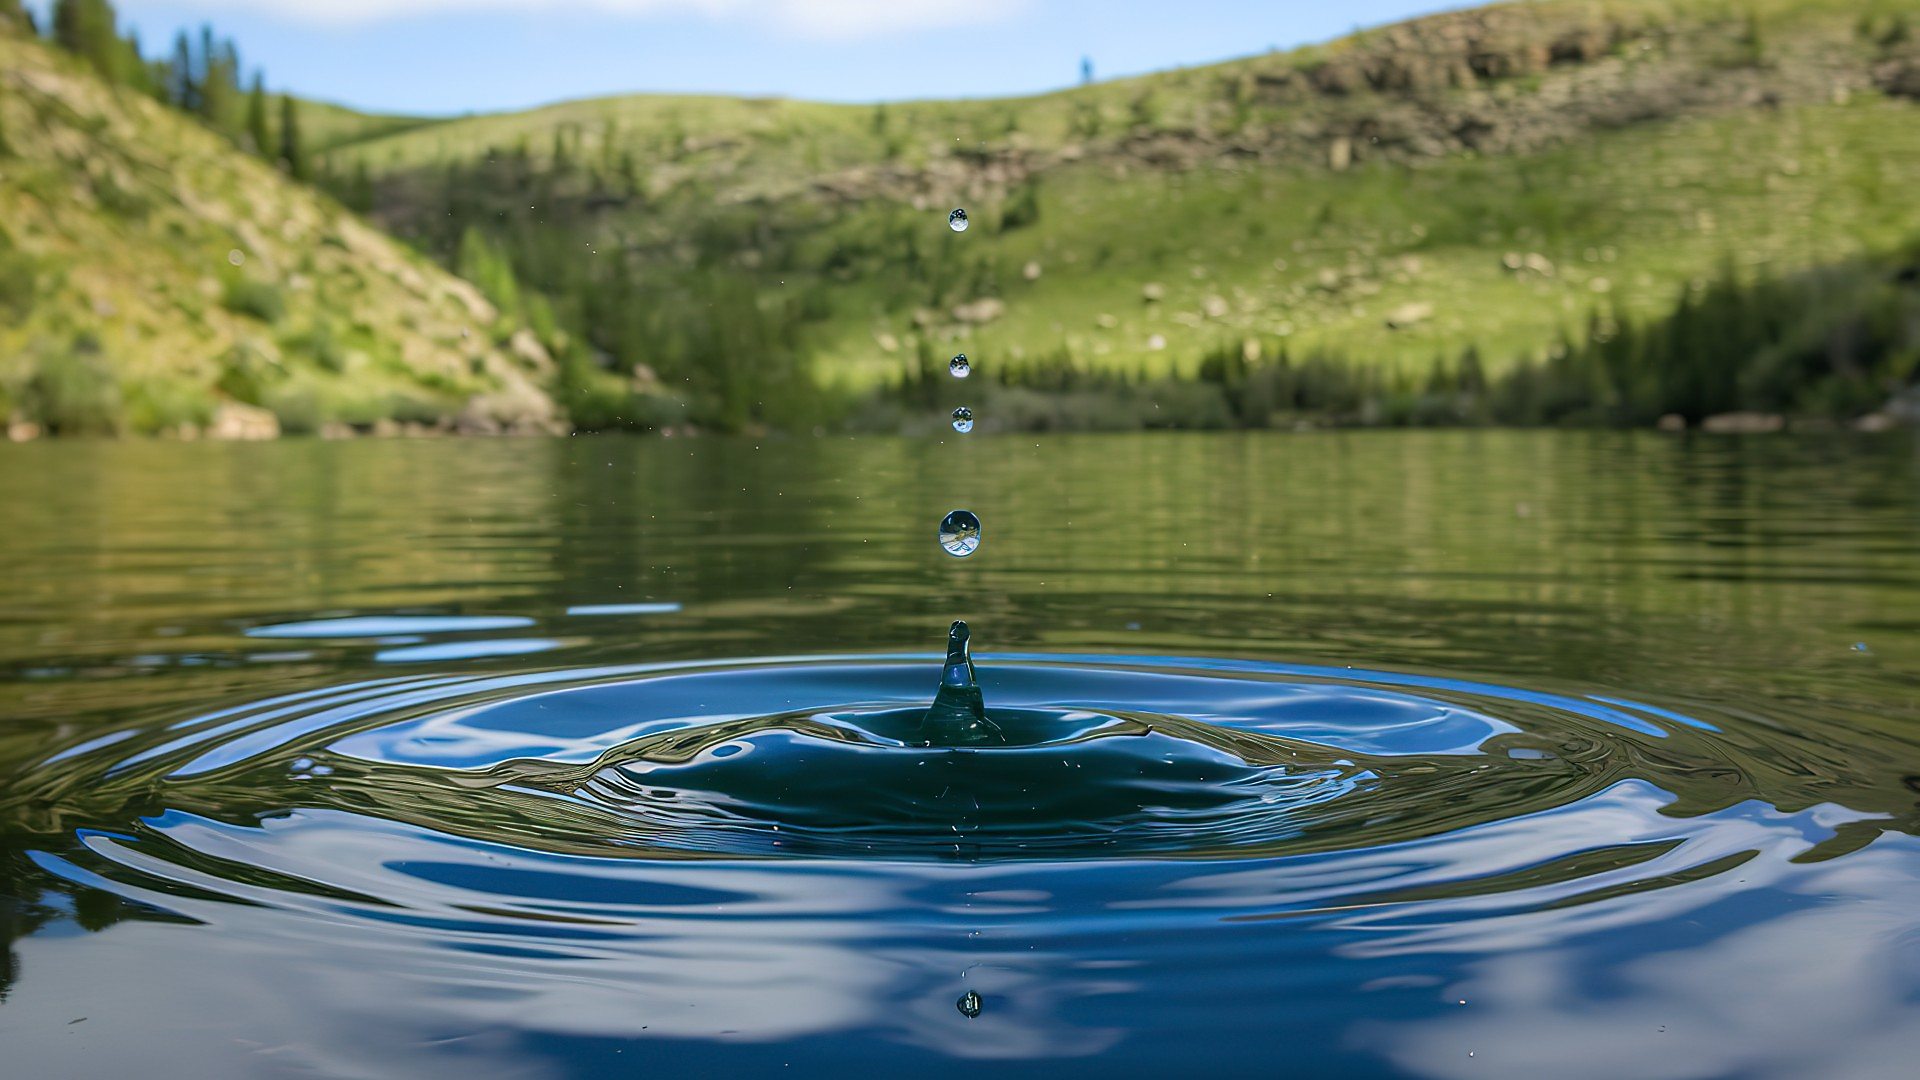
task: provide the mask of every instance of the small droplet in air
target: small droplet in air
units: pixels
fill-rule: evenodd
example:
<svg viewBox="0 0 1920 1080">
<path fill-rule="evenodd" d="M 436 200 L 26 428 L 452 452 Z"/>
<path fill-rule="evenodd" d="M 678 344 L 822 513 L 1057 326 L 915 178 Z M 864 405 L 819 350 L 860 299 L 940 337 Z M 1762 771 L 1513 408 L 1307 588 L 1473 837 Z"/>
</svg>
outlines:
<svg viewBox="0 0 1920 1080">
<path fill-rule="evenodd" d="M 938 537 L 941 547 L 950 555 L 961 558 L 967 557 L 977 550 L 981 542 L 981 523 L 979 518 L 969 510 L 957 509 L 948 513 L 940 523 Z"/>
<path fill-rule="evenodd" d="M 238 267 L 244 264 L 246 256 L 240 249 L 231 249 L 228 255 L 228 261 L 233 266 Z"/>
<path fill-rule="evenodd" d="M 959 998 L 956 1004 L 957 1009 L 965 1016 L 970 1019 L 977 1018 L 983 1010 L 983 1002 L 981 997 L 977 992 L 970 990 Z"/>
<path fill-rule="evenodd" d="M 971 370 L 970 362 L 967 356 L 963 353 L 955 355 L 950 361 L 949 370 L 953 377 L 963 379 L 969 377 Z"/>
<path fill-rule="evenodd" d="M 967 230 L 969 225 L 968 215 L 964 209 L 956 208 L 950 214 L 948 219 L 950 228 L 956 232 L 963 232 Z"/>
<path fill-rule="evenodd" d="M 955 431 L 964 434 L 972 431 L 974 424 L 973 412 L 968 406 L 959 406 L 952 412 L 952 425 Z"/>
</svg>

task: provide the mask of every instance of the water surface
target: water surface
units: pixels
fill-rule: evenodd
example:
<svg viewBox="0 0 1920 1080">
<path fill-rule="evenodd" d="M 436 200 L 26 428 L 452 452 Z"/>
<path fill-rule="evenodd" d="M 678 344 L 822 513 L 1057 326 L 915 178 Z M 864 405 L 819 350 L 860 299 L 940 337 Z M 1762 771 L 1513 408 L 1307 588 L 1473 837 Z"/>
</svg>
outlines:
<svg viewBox="0 0 1920 1080">
<path fill-rule="evenodd" d="M 1670 439 L 1621 434 L 1383 432 L 1292 436 L 288 443 L 262 446 L 53 443 L 0 449 L 0 923 L 0 1041 L 20 1074 L 357 1075 L 565 1077 L 636 1073 L 839 1075 L 861 1067 L 950 1075 L 1907 1076 L 1920 1042 L 1920 463 L 1912 439 Z M 968 619 L 993 735 L 951 748 L 916 737 L 952 618 Z M 994 542 L 966 561 L 943 555 L 928 528 L 955 505 L 979 511 Z"/>
</svg>

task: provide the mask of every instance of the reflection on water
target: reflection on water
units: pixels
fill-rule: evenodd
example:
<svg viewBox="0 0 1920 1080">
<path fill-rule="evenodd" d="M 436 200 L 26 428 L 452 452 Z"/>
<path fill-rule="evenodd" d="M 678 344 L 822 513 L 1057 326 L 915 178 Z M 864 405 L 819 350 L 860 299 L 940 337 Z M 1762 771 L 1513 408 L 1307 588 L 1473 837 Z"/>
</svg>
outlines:
<svg viewBox="0 0 1920 1080">
<path fill-rule="evenodd" d="M 0 1036 L 23 1075 L 151 1073 L 155 1059 L 182 1075 L 580 1076 L 641 1071 L 822 1074 L 855 1068 L 1004 1074 L 1542 1076 L 1908 1076 L 1920 1037 L 1920 466 L 1911 440 L 1749 441 L 1479 432 L 1268 437 L 992 438 L 971 448 L 994 462 L 954 478 L 938 444 L 890 441 L 401 443 L 0 448 L 0 576 Z M 931 647 L 954 614 L 970 620 L 992 739 L 928 740 L 922 723 L 942 659 Z M 958 502 L 993 516 L 991 558 L 949 560 L 922 530 Z"/>
</svg>

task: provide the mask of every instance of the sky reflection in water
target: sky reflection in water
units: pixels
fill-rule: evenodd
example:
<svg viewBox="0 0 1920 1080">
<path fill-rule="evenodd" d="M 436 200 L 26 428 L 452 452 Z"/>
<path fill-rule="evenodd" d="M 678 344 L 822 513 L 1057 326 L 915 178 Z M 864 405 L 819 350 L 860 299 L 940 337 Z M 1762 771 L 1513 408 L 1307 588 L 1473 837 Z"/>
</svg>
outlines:
<svg viewBox="0 0 1920 1080">
<path fill-rule="evenodd" d="M 1749 441 L 1473 432 L 1361 436 L 980 440 L 997 465 L 954 482 L 935 443 L 550 443 L 17 448 L 0 486 L 21 520 L 1 541 L 0 778 L 1 1036 L 25 1075 L 166 1069 L 184 1075 L 582 1076 L 639 1069 L 827 1074 L 856 1068 L 1001 1074 L 1682 1077 L 1904 1076 L 1920 1045 L 1920 763 L 1913 689 L 1920 664 L 1920 469 L 1910 440 Z M 956 751 L 914 746 L 905 720 L 939 675 L 934 648 L 953 616 L 973 622 L 981 685 L 1011 732 L 1007 745 Z M 993 551 L 961 564 L 925 544 L 924 527 L 953 501 L 980 508 L 996 525 Z M 977 1020 L 954 1007 L 968 989 L 983 997 Z"/>
</svg>

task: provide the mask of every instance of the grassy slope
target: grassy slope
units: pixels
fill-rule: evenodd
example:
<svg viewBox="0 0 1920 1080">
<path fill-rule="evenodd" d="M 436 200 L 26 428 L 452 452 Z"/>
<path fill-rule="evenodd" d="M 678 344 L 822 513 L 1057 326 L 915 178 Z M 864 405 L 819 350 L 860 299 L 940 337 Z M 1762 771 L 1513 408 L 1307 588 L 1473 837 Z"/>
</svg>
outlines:
<svg viewBox="0 0 1920 1080">
<path fill-rule="evenodd" d="M 476 395 L 537 412 L 543 400 L 528 362 L 489 341 L 497 315 L 476 290 L 189 120 L 134 94 L 109 87 L 44 45 L 0 32 L 0 305 L 0 415 L 30 406 L 37 371 L 69 362 L 76 348 L 105 362 L 107 385 L 92 388 L 111 397 L 123 430 L 152 431 L 205 421 L 220 402 L 234 396 L 270 406 L 291 426 L 451 415 Z"/>
<path fill-rule="evenodd" d="M 799 256 L 763 274 L 767 290 L 826 281 L 836 313 L 810 333 L 829 377 L 861 381 L 896 371 L 917 336 L 1008 363 L 1066 346 L 1080 359 L 1157 370 L 1183 365 L 1220 340 L 1258 331 L 1384 363 L 1414 365 L 1477 343 L 1493 363 L 1542 350 L 1599 305 L 1650 314 L 1726 262 L 1784 270 L 1898 242 L 1919 230 L 1920 111 L 1874 91 L 1871 72 L 1885 51 L 1858 35 L 1861 17 L 1885 19 L 1903 6 L 1878 0 L 1755 0 L 1748 4 L 1552 0 L 1443 16 L 1303 50 L 1016 100 L 906 103 L 876 109 L 785 101 L 653 96 L 576 102 L 519 114 L 463 118 L 350 144 L 335 155 L 397 179 L 520 144 L 541 159 L 560 130 L 577 140 L 576 158 L 631 152 L 647 177 L 648 205 L 607 210 L 592 225 L 593 250 L 628 248 L 644 270 L 667 276 L 686 265 L 673 240 L 713 207 L 747 206 L 793 237 Z M 890 252 L 832 263 L 907 219 L 932 257 L 967 266 L 971 293 L 902 290 Z M 1042 179 L 1038 225 L 1001 233 L 993 227 L 1007 194 L 1030 176 Z M 954 303 L 989 293 L 1006 302 L 1004 317 L 972 327 L 951 316 Z M 957 202 L 974 208 L 977 226 L 963 237 L 944 232 L 944 208 Z M 1460 71 L 1475 51 L 1494 55 L 1492 72 Z M 1433 313 L 1408 329 L 1386 325 L 1425 306 Z M 1142 302 L 1147 283 L 1164 286 L 1164 302 Z M 1458 135 L 1484 119 L 1491 132 Z"/>
<path fill-rule="evenodd" d="M 370 114 L 329 102 L 299 99 L 297 103 L 302 133 L 313 152 L 323 152 L 339 146 L 405 132 L 440 122 L 432 118 L 384 114 Z M 278 107 L 270 111 L 269 128 L 274 138 L 278 138 Z"/>
<path fill-rule="evenodd" d="M 1064 219 L 1063 228 L 1016 233 L 990 242 L 1009 267 L 1038 262 L 1040 280 L 1011 292 L 1007 317 L 971 334 L 974 353 L 1018 358 L 1062 341 L 1077 355 L 1159 370 L 1224 339 L 1278 333 L 1303 352 L 1322 347 L 1357 359 L 1420 364 L 1476 344 L 1497 368 L 1515 356 L 1539 353 L 1565 331 L 1578 334 L 1595 308 L 1650 317 L 1670 308 L 1682 282 L 1705 280 L 1723 263 L 1784 269 L 1837 258 L 1920 233 L 1920 204 L 1903 196 L 1899 177 L 1920 175 L 1920 138 L 1887 139 L 1902 124 L 1920 126 L 1914 107 L 1877 100 L 1791 109 L 1786 116 L 1744 114 L 1687 120 L 1511 161 L 1458 160 L 1418 171 L 1383 165 L 1341 175 L 1315 170 L 1148 176 L 1118 192 L 1100 176 L 1080 170 L 1043 196 L 1043 216 Z M 835 329 L 822 347 L 839 370 L 881 369 L 872 345 L 879 334 L 905 332 L 900 319 Z M 1388 318 L 1411 308 L 1432 309 L 1427 318 L 1396 330 Z M 1166 302 L 1144 303 L 1146 282 L 1163 283 Z M 1163 351 L 1149 347 L 1155 334 L 1172 343 Z"/>
</svg>

